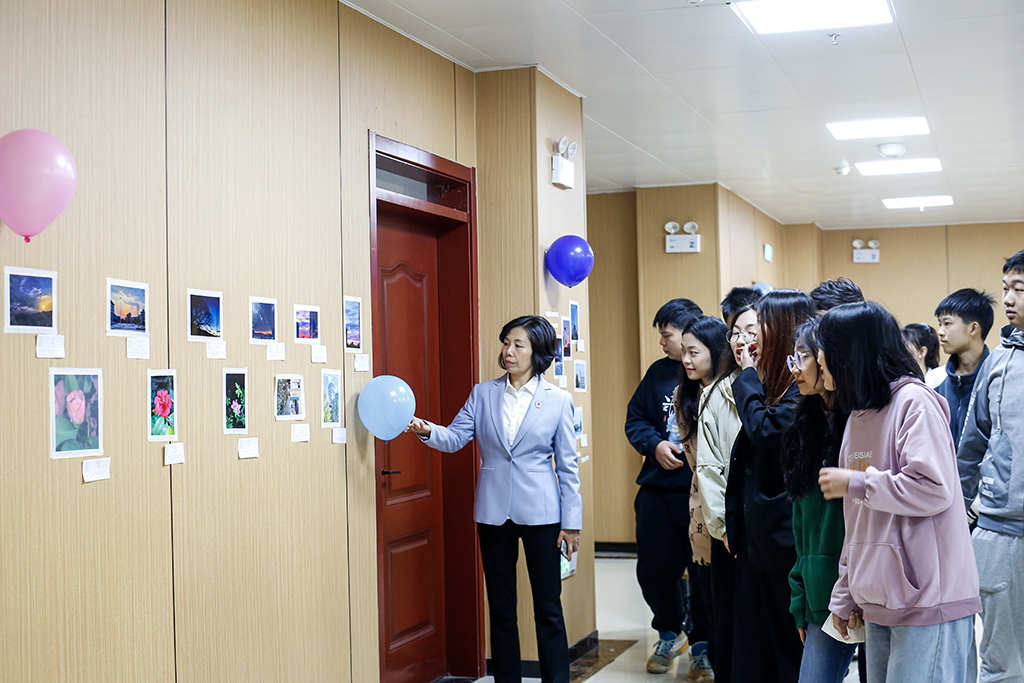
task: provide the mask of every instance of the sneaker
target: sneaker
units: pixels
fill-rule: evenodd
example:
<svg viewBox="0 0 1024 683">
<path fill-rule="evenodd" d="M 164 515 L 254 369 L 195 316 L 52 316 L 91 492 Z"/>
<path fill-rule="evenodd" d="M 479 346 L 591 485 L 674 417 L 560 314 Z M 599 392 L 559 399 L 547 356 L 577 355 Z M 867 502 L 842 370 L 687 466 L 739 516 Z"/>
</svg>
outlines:
<svg viewBox="0 0 1024 683">
<path fill-rule="evenodd" d="M 707 644 L 704 640 L 693 644 L 690 653 L 691 660 L 689 671 L 689 678 L 694 683 L 711 683 L 715 680 L 709 657 L 707 651 Z"/>
<path fill-rule="evenodd" d="M 669 671 L 676 656 L 690 647 L 686 634 L 682 633 L 677 636 L 674 632 L 665 632 L 659 632 L 659 639 L 656 644 L 653 653 L 648 660 L 646 669 L 650 673 L 665 673 Z"/>
</svg>

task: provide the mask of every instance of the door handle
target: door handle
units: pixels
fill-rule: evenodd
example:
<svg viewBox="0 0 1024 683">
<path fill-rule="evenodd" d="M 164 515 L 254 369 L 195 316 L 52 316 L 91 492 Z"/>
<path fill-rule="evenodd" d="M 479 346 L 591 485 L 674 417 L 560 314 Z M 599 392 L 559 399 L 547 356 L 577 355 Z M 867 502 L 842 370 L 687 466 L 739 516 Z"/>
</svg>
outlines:
<svg viewBox="0 0 1024 683">
<path fill-rule="evenodd" d="M 381 475 L 401 474 L 401 470 L 394 470 L 382 469 L 381 471 Z"/>
</svg>

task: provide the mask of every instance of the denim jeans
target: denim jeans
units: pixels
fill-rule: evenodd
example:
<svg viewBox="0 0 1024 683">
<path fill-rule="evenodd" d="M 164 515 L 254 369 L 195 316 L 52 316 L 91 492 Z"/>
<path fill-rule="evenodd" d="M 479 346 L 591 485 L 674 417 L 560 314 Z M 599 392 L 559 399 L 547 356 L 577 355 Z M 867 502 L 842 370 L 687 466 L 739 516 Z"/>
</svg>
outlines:
<svg viewBox="0 0 1024 683">
<path fill-rule="evenodd" d="M 799 676 L 799 683 L 842 683 L 847 674 L 857 646 L 840 642 L 823 632 L 820 626 L 808 622 L 806 629 L 806 635 Z"/>
<path fill-rule="evenodd" d="M 974 615 L 932 626 L 883 626 L 868 622 L 866 628 L 868 683 L 923 683 L 964 681 L 966 675 L 969 637 L 973 629 Z"/>
</svg>

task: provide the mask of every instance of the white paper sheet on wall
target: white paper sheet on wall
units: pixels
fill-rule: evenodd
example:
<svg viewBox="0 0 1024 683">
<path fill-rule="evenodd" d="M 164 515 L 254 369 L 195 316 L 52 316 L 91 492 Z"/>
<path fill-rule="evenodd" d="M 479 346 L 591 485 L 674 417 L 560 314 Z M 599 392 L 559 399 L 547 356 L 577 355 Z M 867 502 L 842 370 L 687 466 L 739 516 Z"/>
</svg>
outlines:
<svg viewBox="0 0 1024 683">
<path fill-rule="evenodd" d="M 248 437 L 246 438 L 240 438 L 238 441 L 238 456 L 240 459 L 253 458 L 259 457 L 258 437 Z"/>
<path fill-rule="evenodd" d="M 66 357 L 65 350 L 65 339 L 64 335 L 52 334 L 42 334 L 37 335 L 36 350 L 36 357 L 43 359 L 61 359 Z"/>
<path fill-rule="evenodd" d="M 282 342 L 271 342 L 266 345 L 266 361 L 282 361 L 286 360 L 285 344 Z"/>
<path fill-rule="evenodd" d="M 311 433 L 309 423 L 300 423 L 291 425 L 291 442 L 309 442 Z"/>
<path fill-rule="evenodd" d="M 580 339 L 576 341 L 577 347 L 577 351 L 580 352 L 584 352 L 585 350 L 585 344 L 583 339 Z"/>
<path fill-rule="evenodd" d="M 181 442 L 167 444 L 164 448 L 164 462 L 165 466 L 175 464 L 184 464 L 185 458 L 184 444 Z"/>
<path fill-rule="evenodd" d="M 328 358 L 327 351 L 327 347 L 323 345 L 310 345 L 311 359 L 311 363 L 327 363 Z"/>
<path fill-rule="evenodd" d="M 347 428 L 332 428 L 332 444 L 343 444 L 347 443 Z"/>
<path fill-rule="evenodd" d="M 149 337 L 128 337 L 126 340 L 126 354 L 128 359 L 150 359 L 151 355 L 151 346 Z"/>
<path fill-rule="evenodd" d="M 369 354 L 357 354 L 354 358 L 354 370 L 358 372 L 370 372 L 370 358 Z"/>
<path fill-rule="evenodd" d="M 558 377 L 558 384 L 560 388 L 568 388 L 568 378 L 564 375 Z"/>
<path fill-rule="evenodd" d="M 226 359 L 227 357 L 226 342 L 222 339 L 212 340 L 206 342 L 206 354 L 208 359 Z"/>
<path fill-rule="evenodd" d="M 580 439 L 580 446 L 583 447 L 587 447 L 588 445 L 588 435 L 584 433 L 585 434 L 581 434 Z"/>
<path fill-rule="evenodd" d="M 83 478 L 85 482 L 92 482 L 106 479 L 110 479 L 110 457 L 84 460 L 82 466 Z"/>
</svg>

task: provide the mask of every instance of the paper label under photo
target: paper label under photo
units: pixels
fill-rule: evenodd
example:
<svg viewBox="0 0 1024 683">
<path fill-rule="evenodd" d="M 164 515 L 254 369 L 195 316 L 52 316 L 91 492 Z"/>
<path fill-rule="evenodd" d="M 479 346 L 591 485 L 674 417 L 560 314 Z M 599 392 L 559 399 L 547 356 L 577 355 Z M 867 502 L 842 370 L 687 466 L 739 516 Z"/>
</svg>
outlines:
<svg viewBox="0 0 1024 683">
<path fill-rule="evenodd" d="M 126 339 L 126 354 L 128 359 L 144 359 L 149 360 L 151 356 L 151 345 L 149 337 L 130 337 Z"/>
<path fill-rule="evenodd" d="M 82 462 L 83 479 L 85 483 L 103 480 L 110 479 L 110 469 L 111 457 L 104 457 L 106 458 L 90 459 Z"/>
<path fill-rule="evenodd" d="M 328 359 L 327 346 L 323 345 L 310 345 L 311 359 L 311 363 L 319 363 L 326 364 Z"/>
<path fill-rule="evenodd" d="M 60 359 L 65 358 L 66 354 L 65 349 L 65 339 L 64 335 L 52 334 L 41 334 L 37 335 L 36 348 L 36 357 L 42 359 Z"/>
<path fill-rule="evenodd" d="M 49 405 L 50 456 L 55 459 L 103 455 L 103 407 L 102 368 L 60 368 L 50 367 L 49 372 Z"/>
<path fill-rule="evenodd" d="M 258 458 L 260 454 L 259 452 L 258 437 L 250 437 L 248 438 L 240 438 L 237 445 L 238 459 Z"/>
<path fill-rule="evenodd" d="M 185 464 L 185 455 L 184 444 L 180 442 L 176 443 L 170 443 L 164 446 L 164 465 L 167 466 L 175 464 Z"/>
<path fill-rule="evenodd" d="M 291 442 L 309 442 L 311 437 L 310 425 L 308 423 L 292 424 L 291 427 Z"/>
<path fill-rule="evenodd" d="M 227 355 L 226 342 L 223 340 L 211 340 L 206 342 L 206 357 L 209 359 L 225 359 L 226 361 Z"/>
<path fill-rule="evenodd" d="M 347 444 L 347 429 L 342 427 L 332 428 L 332 444 Z"/>
<path fill-rule="evenodd" d="M 354 358 L 354 371 L 359 372 L 370 372 L 370 354 L 357 354 Z"/>
<path fill-rule="evenodd" d="M 136 282 L 111 278 L 107 278 L 107 296 L 109 307 L 109 315 L 107 319 L 106 332 L 107 336 L 140 337 L 148 337 L 150 333 L 148 317 L 149 287 L 147 283 Z"/>
<path fill-rule="evenodd" d="M 57 272 L 27 268 L 4 266 L 4 333 L 57 334 Z"/>
<path fill-rule="evenodd" d="M 284 342 L 269 342 L 266 347 L 266 361 L 286 361 L 286 347 Z"/>
</svg>

